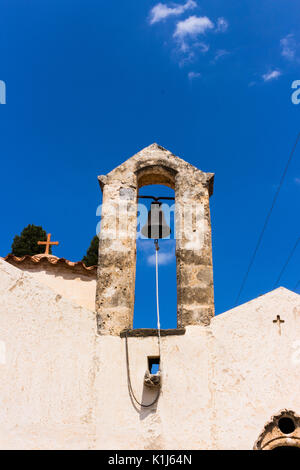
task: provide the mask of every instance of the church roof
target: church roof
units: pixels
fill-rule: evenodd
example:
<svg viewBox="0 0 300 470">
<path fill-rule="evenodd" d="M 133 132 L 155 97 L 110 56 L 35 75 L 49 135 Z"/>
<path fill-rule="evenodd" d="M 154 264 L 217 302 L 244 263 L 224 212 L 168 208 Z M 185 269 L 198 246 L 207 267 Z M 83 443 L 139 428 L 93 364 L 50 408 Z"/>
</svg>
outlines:
<svg viewBox="0 0 300 470">
<path fill-rule="evenodd" d="M 214 324 L 218 323 L 222 323 L 226 321 L 233 326 L 235 319 L 242 322 L 252 318 L 253 321 L 254 313 L 258 316 L 265 316 L 267 309 L 271 315 L 276 314 L 281 314 L 289 312 L 300 314 L 300 296 L 299 294 L 284 287 L 279 287 L 258 297 L 233 308 L 221 314 L 215 316 L 213 319 Z"/>
<path fill-rule="evenodd" d="M 59 258 L 53 255 L 40 254 L 31 256 L 27 255 L 20 257 L 15 256 L 11 253 L 2 259 L 15 266 L 22 264 L 33 264 L 31 265 L 46 264 L 60 266 L 82 274 L 88 274 L 88 273 L 96 275 L 97 270 L 97 266 L 87 267 L 82 261 L 76 262 L 72 262 L 63 258 Z"/>
</svg>

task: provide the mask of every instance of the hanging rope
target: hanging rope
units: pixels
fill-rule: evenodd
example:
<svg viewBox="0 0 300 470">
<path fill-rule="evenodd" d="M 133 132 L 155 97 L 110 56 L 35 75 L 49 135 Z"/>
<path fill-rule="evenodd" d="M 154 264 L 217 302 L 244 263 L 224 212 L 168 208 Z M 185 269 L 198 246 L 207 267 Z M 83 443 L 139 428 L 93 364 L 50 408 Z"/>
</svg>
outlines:
<svg viewBox="0 0 300 470">
<path fill-rule="evenodd" d="M 138 405 L 145 408 L 153 406 L 158 400 L 161 392 L 161 387 L 159 387 L 157 394 L 155 398 L 151 403 L 146 405 L 138 401 L 134 393 L 132 386 L 130 372 L 129 358 L 128 345 L 128 329 L 125 334 L 126 354 L 127 375 L 128 383 L 128 388 L 130 396 L 133 398 Z M 154 241 L 156 253 L 156 295 L 157 317 L 157 321 L 158 341 L 159 357 L 160 357 L 159 372 L 161 369 L 161 350 L 160 337 L 161 339 L 160 330 L 160 324 L 159 301 L 159 295 L 158 272 L 158 254 L 159 248 L 158 241 L 157 239 Z"/>
<path fill-rule="evenodd" d="M 130 374 L 129 358 L 128 347 L 128 331 L 126 331 L 125 339 L 126 347 L 126 358 L 127 370 L 128 388 L 130 396 L 133 398 L 138 405 L 145 408 L 153 406 L 158 400 L 159 398 L 161 389 L 159 388 L 157 394 L 155 398 L 151 403 L 146 405 L 138 401 L 133 391 Z"/>
<path fill-rule="evenodd" d="M 159 249 L 158 240 L 155 240 L 156 260 L 156 295 L 157 315 L 157 321 L 158 339 L 159 357 L 161 357 L 161 350 L 160 337 L 161 339 L 160 332 L 160 321 L 159 302 L 159 292 L 158 273 L 158 253 Z M 160 363 L 159 365 L 159 370 L 160 368 Z"/>
</svg>

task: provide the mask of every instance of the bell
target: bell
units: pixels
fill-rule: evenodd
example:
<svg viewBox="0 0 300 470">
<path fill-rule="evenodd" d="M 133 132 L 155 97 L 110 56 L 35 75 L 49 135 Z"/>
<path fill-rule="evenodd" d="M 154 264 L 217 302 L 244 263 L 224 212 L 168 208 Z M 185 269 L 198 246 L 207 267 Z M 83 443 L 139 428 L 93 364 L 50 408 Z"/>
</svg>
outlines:
<svg viewBox="0 0 300 470">
<path fill-rule="evenodd" d="M 150 210 L 148 214 L 148 218 L 147 222 L 142 229 L 141 232 L 145 237 L 152 239 L 159 239 L 167 237 L 170 235 L 171 231 L 170 227 L 167 224 L 163 212 L 161 208 L 161 202 L 152 202 L 151 205 Z"/>
</svg>

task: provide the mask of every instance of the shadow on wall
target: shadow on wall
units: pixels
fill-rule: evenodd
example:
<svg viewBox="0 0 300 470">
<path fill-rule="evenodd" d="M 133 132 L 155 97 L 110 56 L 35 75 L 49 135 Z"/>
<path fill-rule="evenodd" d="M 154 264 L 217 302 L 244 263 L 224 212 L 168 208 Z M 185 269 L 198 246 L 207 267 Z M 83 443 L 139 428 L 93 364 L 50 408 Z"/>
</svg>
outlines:
<svg viewBox="0 0 300 470">
<path fill-rule="evenodd" d="M 144 405 L 151 404 L 156 398 L 158 393 L 157 389 L 152 389 L 147 386 L 144 383 L 143 388 L 142 398 L 142 402 Z M 141 407 L 140 412 L 140 419 L 141 421 L 145 419 L 150 415 L 156 413 L 158 403 L 158 399 L 152 406 L 148 407 Z"/>
</svg>

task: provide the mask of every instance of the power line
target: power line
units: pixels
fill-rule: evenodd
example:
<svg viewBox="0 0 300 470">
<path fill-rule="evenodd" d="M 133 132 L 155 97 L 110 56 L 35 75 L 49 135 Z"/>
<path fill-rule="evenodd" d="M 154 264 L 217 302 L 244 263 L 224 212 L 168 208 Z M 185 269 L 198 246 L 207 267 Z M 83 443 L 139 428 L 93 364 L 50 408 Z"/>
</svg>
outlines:
<svg viewBox="0 0 300 470">
<path fill-rule="evenodd" d="M 297 290 L 298 286 L 300 286 L 300 279 L 295 286 L 293 290 Z"/>
<path fill-rule="evenodd" d="M 260 234 L 254 251 L 247 269 L 246 273 L 244 277 L 239 291 L 235 301 L 235 305 L 237 305 L 239 301 L 241 295 L 244 288 L 251 269 L 255 259 L 269 221 L 284 181 L 291 161 L 295 151 L 300 138 L 300 132 L 299 132 L 296 139 L 295 143 L 293 147 L 286 165 L 284 170 L 278 187 L 273 199 L 273 201 L 270 209 L 265 220 L 262 230 Z"/>
<path fill-rule="evenodd" d="M 298 238 L 286 261 L 275 283 L 273 288 L 275 289 L 279 282 L 285 270 L 294 254 L 300 241 L 300 237 L 298 237 Z"/>
</svg>

